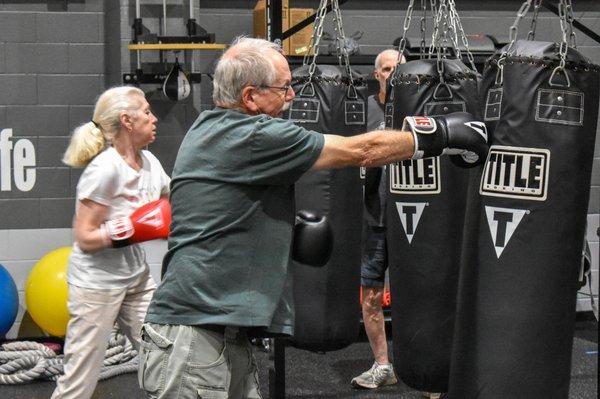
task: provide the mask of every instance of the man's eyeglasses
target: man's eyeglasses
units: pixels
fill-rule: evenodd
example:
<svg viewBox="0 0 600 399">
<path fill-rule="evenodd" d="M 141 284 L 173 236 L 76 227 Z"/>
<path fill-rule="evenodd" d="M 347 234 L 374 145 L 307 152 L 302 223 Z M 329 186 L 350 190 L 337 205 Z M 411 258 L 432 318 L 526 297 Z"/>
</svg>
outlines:
<svg viewBox="0 0 600 399">
<path fill-rule="evenodd" d="M 288 84 L 289 85 L 281 86 L 273 86 L 263 85 L 259 86 L 259 88 L 268 89 L 266 88 L 274 89 L 282 91 L 284 95 L 288 93 L 288 90 L 290 90 L 292 86 Z"/>
</svg>

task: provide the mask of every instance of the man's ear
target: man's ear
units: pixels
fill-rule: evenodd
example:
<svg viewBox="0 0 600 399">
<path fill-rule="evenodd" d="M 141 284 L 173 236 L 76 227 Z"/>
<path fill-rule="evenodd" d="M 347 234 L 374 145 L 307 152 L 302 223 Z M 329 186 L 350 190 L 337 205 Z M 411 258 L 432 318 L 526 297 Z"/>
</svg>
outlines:
<svg viewBox="0 0 600 399">
<path fill-rule="evenodd" d="M 257 104 L 256 104 L 254 100 L 254 96 L 256 93 L 256 88 L 253 86 L 246 86 L 242 92 L 241 100 L 241 104 L 243 108 L 251 113 L 255 113 L 259 112 L 259 108 Z"/>
</svg>

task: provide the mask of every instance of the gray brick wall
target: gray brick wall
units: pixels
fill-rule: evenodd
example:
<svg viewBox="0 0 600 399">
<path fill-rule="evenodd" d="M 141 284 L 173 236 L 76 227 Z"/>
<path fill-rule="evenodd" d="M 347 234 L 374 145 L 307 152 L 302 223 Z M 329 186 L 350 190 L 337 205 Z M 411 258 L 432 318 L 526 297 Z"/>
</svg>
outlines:
<svg viewBox="0 0 600 399">
<path fill-rule="evenodd" d="M 12 128 L 14 137 L 23 136 L 65 136 L 69 129 L 69 106 L 37 105 L 15 105 L 7 108 L 7 115 L 6 120 L 3 126 L 8 126 Z"/>
<path fill-rule="evenodd" d="M 0 2 L 0 129 L 12 129 L 12 142 L 22 139 L 28 139 L 35 147 L 36 169 L 36 183 L 32 190 L 25 192 L 19 191 L 12 183 L 12 191 L 0 191 L 0 229 L 24 229 L 29 228 L 70 227 L 74 205 L 71 170 L 60 162 L 71 131 L 76 124 L 89 119 L 91 110 L 96 97 L 105 87 L 105 75 L 104 0 L 82 0 L 63 2 L 33 1 L 29 2 Z"/>
<path fill-rule="evenodd" d="M 69 57 L 67 44 L 47 43 L 8 43 L 4 45 L 5 51 L 5 73 L 10 74 L 63 74 L 69 72 Z"/>
<path fill-rule="evenodd" d="M 102 22 L 102 12 L 83 13 L 69 12 L 57 12 L 55 13 L 42 13 L 36 14 L 36 42 L 41 43 L 98 43 L 104 41 L 101 36 L 100 26 Z"/>
<path fill-rule="evenodd" d="M 0 74 L 6 73 L 5 72 L 6 68 L 5 63 L 5 45 L 2 43 L 0 43 Z"/>
<path fill-rule="evenodd" d="M 0 86 L 2 89 L 0 92 L 0 104 L 7 105 L 31 105 L 37 103 L 37 76 L 33 75 L 15 74 L 4 74 L 0 76 Z"/>
</svg>

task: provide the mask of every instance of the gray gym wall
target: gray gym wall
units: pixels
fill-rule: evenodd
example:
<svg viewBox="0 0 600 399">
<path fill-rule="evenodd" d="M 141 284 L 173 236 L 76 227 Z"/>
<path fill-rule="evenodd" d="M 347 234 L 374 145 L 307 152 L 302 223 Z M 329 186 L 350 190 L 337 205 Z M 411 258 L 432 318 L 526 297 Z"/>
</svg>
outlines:
<svg viewBox="0 0 600 399">
<path fill-rule="evenodd" d="M 17 321 L 7 336 L 16 337 L 24 308 L 23 290 L 28 273 L 40 257 L 58 247 L 71 245 L 71 223 L 74 207 L 74 190 L 81 171 L 63 166 L 60 160 L 73 127 L 90 119 L 96 96 L 107 87 L 122 83 L 122 74 L 135 71 L 137 53 L 126 49 L 132 37 L 132 25 L 135 12 L 135 0 L 0 0 L 0 130 L 12 129 L 11 141 L 13 148 L 20 139 L 30 140 L 35 151 L 35 183 L 31 191 L 19 191 L 12 173 L 0 170 L 0 176 L 10 176 L 12 189 L 0 191 L 0 263 L 6 267 L 14 278 L 20 292 L 21 306 Z M 158 85 L 142 85 L 159 119 L 159 135 L 150 148 L 170 174 L 181 139 L 200 111 L 211 107 L 211 80 L 205 75 L 201 83 L 193 85 L 193 95 L 185 101 L 175 103 L 164 98 Z M 362 54 L 374 54 L 387 47 L 400 35 L 408 0 L 349 0 L 342 8 L 345 32 L 349 35 L 357 31 L 365 32 L 360 41 Z M 215 33 L 217 43 L 227 43 L 240 34 L 252 35 L 252 9 L 256 1 L 226 0 L 195 0 L 194 5 L 197 22 L 209 32 Z M 522 0 L 490 1 L 456 0 L 466 33 L 490 34 L 502 39 L 506 37 Z M 593 275 L 596 295 L 598 284 L 598 240 L 596 230 L 600 224 L 600 140 L 597 134 L 588 221 L 588 235 L 594 258 Z M 183 35 L 188 14 L 188 0 L 168 0 L 167 35 Z M 600 32 L 600 3 L 596 0 L 574 0 L 575 18 L 596 32 Z M 191 70 L 192 58 L 195 72 L 211 72 L 218 51 L 186 51 L 177 55 L 187 71 Z M 143 0 L 142 5 L 143 24 L 150 32 L 162 34 L 162 0 Z M 538 22 L 537 39 L 559 41 L 558 18 L 547 11 L 541 11 Z M 578 51 L 600 64 L 600 45 L 577 30 Z M 144 72 L 164 72 L 167 67 L 161 62 L 158 51 L 142 51 L 140 55 Z M 164 242 L 153 242 L 147 245 L 149 262 L 155 277 L 165 248 Z M 315 8 L 318 0 L 290 0 L 290 7 Z M 419 22 L 416 16 L 407 36 L 417 38 Z M 529 31 L 529 19 L 520 24 L 520 33 Z M 173 61 L 173 53 L 164 52 L 162 60 Z M 589 309 L 589 301 L 581 300 L 579 309 Z M 329 16 L 326 31 L 333 32 Z"/>
</svg>

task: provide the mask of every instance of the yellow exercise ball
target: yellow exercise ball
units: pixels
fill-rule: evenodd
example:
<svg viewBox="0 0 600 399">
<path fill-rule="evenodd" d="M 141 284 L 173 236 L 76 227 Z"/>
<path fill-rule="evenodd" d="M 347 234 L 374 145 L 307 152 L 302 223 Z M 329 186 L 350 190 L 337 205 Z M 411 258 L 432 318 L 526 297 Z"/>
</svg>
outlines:
<svg viewBox="0 0 600 399">
<path fill-rule="evenodd" d="M 48 334 L 59 337 L 65 336 L 68 321 L 70 317 L 67 306 L 68 288 L 66 275 L 69 255 L 72 247 L 62 247 L 46 254 L 35 264 L 27 279 L 25 289 L 25 298 L 28 312 L 35 323 Z"/>
</svg>

